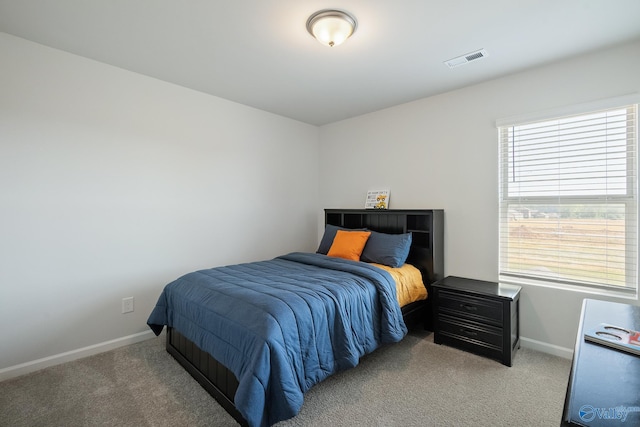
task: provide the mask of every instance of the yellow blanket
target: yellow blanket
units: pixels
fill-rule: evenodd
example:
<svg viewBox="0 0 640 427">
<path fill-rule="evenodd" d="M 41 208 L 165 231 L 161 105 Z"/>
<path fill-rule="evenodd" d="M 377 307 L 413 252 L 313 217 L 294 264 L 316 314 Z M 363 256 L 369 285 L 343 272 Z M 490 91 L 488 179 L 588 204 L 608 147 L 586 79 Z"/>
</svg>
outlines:
<svg viewBox="0 0 640 427">
<path fill-rule="evenodd" d="M 394 268 L 375 263 L 370 264 L 385 270 L 390 273 L 396 283 L 396 289 L 397 297 L 400 307 L 402 307 L 412 302 L 427 299 L 427 291 L 422 281 L 422 276 L 419 270 L 411 264 L 405 264 L 399 268 Z"/>
</svg>

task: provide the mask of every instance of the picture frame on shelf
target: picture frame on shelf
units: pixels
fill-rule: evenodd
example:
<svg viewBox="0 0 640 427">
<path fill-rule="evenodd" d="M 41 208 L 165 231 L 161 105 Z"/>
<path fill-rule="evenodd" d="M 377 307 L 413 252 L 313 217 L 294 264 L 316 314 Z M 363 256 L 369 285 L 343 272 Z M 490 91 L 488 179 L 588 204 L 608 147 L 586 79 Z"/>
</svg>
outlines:
<svg viewBox="0 0 640 427">
<path fill-rule="evenodd" d="M 365 209 L 389 209 L 390 190 L 369 190 L 367 194 L 365 202 Z"/>
</svg>

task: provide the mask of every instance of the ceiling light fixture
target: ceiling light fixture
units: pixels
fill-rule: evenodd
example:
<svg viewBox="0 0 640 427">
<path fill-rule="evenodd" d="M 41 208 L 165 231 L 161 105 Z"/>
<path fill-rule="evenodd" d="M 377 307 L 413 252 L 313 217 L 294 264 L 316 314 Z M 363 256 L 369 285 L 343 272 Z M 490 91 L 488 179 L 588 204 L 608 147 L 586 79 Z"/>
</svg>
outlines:
<svg viewBox="0 0 640 427">
<path fill-rule="evenodd" d="M 306 26 L 309 33 L 313 36 L 321 43 L 331 47 L 336 46 L 342 43 L 354 33 L 357 27 L 357 21 L 353 16 L 344 11 L 331 9 L 324 9 L 312 14 L 307 21 Z"/>
</svg>

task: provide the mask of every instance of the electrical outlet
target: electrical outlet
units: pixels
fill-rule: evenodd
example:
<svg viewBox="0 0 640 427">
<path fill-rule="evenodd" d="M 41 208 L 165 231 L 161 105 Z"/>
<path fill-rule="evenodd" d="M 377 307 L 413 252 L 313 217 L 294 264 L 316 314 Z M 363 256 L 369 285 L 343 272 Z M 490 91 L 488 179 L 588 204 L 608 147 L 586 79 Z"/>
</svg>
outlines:
<svg viewBox="0 0 640 427">
<path fill-rule="evenodd" d="M 122 299 L 122 314 L 132 312 L 134 311 L 134 297 L 128 297 Z"/>
</svg>

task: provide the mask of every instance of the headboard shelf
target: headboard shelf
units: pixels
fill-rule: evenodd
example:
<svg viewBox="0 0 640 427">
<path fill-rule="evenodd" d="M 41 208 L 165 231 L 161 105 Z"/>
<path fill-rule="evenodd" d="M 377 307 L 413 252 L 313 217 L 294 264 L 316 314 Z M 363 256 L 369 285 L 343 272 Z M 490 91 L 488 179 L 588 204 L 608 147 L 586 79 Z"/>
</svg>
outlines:
<svg viewBox="0 0 640 427">
<path fill-rule="evenodd" d="M 443 209 L 421 210 L 414 209 L 404 210 L 390 209 L 386 210 L 366 209 L 325 209 L 325 223 L 346 228 L 364 228 L 379 232 L 393 234 L 412 232 L 412 246 L 408 261 L 417 266 L 422 272 L 426 286 L 444 277 L 444 213 Z"/>
</svg>

